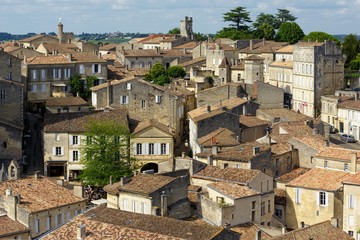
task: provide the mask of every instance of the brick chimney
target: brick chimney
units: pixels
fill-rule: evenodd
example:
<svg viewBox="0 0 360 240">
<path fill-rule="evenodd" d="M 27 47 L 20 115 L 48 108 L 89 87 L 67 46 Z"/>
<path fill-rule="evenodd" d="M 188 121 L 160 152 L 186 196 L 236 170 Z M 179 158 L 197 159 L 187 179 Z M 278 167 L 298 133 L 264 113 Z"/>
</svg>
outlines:
<svg viewBox="0 0 360 240">
<path fill-rule="evenodd" d="M 77 228 L 77 238 L 75 239 L 80 240 L 84 240 L 86 236 L 86 229 L 84 224 L 79 224 Z"/>
</svg>

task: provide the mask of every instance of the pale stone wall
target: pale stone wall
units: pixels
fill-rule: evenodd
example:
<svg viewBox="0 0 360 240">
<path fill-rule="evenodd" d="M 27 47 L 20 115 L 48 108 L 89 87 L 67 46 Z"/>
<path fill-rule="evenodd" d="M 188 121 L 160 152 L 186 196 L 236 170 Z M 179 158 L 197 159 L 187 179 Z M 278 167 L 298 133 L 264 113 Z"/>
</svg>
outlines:
<svg viewBox="0 0 360 240">
<path fill-rule="evenodd" d="M 344 184 L 344 188 L 343 215 L 342 217 L 343 221 L 343 230 L 346 232 L 353 231 L 355 235 L 356 234 L 360 228 L 360 186 L 358 185 Z M 351 194 L 352 198 L 353 205 L 349 205 L 350 201 L 349 199 Z M 350 221 L 349 223 L 350 218 L 353 218 L 353 223 L 352 225 Z"/>
</svg>

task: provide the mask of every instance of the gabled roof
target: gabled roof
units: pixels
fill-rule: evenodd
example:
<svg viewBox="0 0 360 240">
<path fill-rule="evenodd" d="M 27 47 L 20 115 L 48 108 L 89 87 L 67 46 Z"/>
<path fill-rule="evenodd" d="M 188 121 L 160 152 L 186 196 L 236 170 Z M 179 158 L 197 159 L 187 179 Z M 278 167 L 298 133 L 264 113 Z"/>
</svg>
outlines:
<svg viewBox="0 0 360 240">
<path fill-rule="evenodd" d="M 5 215 L 6 216 L 0 216 L 0 238 L 3 239 L 10 236 L 11 235 L 18 235 L 22 233 L 29 233 L 30 231 L 31 230 L 24 225 L 17 221 L 16 221 Z"/>
<path fill-rule="evenodd" d="M 288 45 L 286 46 L 281 48 L 276 51 L 276 53 L 293 53 L 294 49 L 294 45 Z"/>
<path fill-rule="evenodd" d="M 32 58 L 28 58 L 26 62 L 28 65 L 49 64 L 69 64 L 73 63 L 73 62 L 63 55 L 57 55 L 55 56 L 36 56 Z"/>
<path fill-rule="evenodd" d="M 19 194 L 21 196 L 20 200 L 19 207 L 29 212 L 33 213 L 43 211 L 54 208 L 86 201 L 85 199 L 75 196 L 72 192 L 65 188 L 60 186 L 48 178 L 46 177 L 29 177 L 21 179 L 4 181 L 5 182 L 0 182 L 0 196 L 4 197 L 6 189 L 13 189 L 13 195 Z"/>
<path fill-rule="evenodd" d="M 80 49 L 72 43 L 67 44 L 63 43 L 42 43 L 42 44 L 47 51 L 47 52 L 52 53 L 50 52 L 56 51 L 60 53 L 63 53 L 74 52 Z"/>
<path fill-rule="evenodd" d="M 74 52 L 76 53 L 71 53 L 71 60 L 76 62 L 80 62 L 97 63 L 106 63 L 106 60 L 99 58 L 98 56 L 88 52 Z"/>
<path fill-rule="evenodd" d="M 87 106 L 88 104 L 86 101 L 79 97 L 76 97 L 71 96 L 67 97 L 54 97 L 48 98 L 46 102 L 46 106 Z"/>
<path fill-rule="evenodd" d="M 231 227 L 231 231 L 232 230 L 241 234 L 241 240 L 252 240 L 256 239 L 257 232 L 262 229 L 255 224 L 251 222 L 248 223 L 246 223 L 238 225 Z M 271 239 L 271 236 L 267 233 L 263 231 L 261 231 L 261 239 L 266 240 Z"/>
<path fill-rule="evenodd" d="M 347 178 L 343 180 L 343 183 L 346 184 L 356 185 L 360 185 L 360 172 L 356 172 L 358 173 L 351 175 Z"/>
<path fill-rule="evenodd" d="M 200 58 L 196 58 L 186 62 L 184 62 L 178 65 L 184 67 L 189 66 L 195 64 L 205 63 L 206 62 L 206 58 L 202 57 L 198 57 Z"/>
<path fill-rule="evenodd" d="M 329 191 L 336 191 L 342 187 L 342 182 L 352 174 L 343 171 L 339 171 L 331 170 L 320 168 L 314 168 L 310 170 L 291 181 L 285 186 L 290 187 L 296 187 L 309 189 Z"/>
<path fill-rule="evenodd" d="M 218 128 L 218 129 L 202 137 L 197 139 L 197 142 L 204 147 L 211 147 L 212 145 L 223 146 L 235 146 L 240 144 L 238 140 L 236 138 L 236 134 L 233 132 L 225 128 Z"/>
<path fill-rule="evenodd" d="M 173 47 L 175 49 L 194 49 L 198 44 L 198 43 L 194 41 L 191 41 L 186 43 Z"/>
<path fill-rule="evenodd" d="M 98 49 L 101 51 L 116 51 L 116 47 L 120 44 L 107 44 L 102 46 Z"/>
<path fill-rule="evenodd" d="M 322 239 L 330 239 L 352 240 L 355 238 L 350 237 L 347 233 L 340 229 L 333 226 L 330 222 L 331 221 L 327 221 L 319 223 L 303 228 L 297 229 L 287 233 L 280 235 L 270 239 L 277 240 L 304 240 L 315 239 L 313 240 Z"/>
<path fill-rule="evenodd" d="M 174 133 L 168 130 L 170 129 L 165 125 L 161 123 L 154 119 L 147 119 L 147 120 L 139 122 L 132 133 L 135 135 L 136 134 L 148 128 L 154 127 L 160 130 L 169 135 L 174 135 Z"/>
<path fill-rule="evenodd" d="M 260 170 L 245 169 L 235 168 L 229 168 L 221 169 L 218 167 L 210 165 L 207 165 L 206 167 L 192 176 L 193 178 L 206 179 L 214 181 L 228 181 L 245 185 L 251 182 L 253 179 L 261 174 Z"/>
<path fill-rule="evenodd" d="M 331 159 L 337 161 L 342 161 L 347 162 L 351 161 L 353 154 L 356 154 L 357 162 L 360 162 L 360 151 L 350 149 L 335 147 L 327 147 L 325 148 L 316 154 L 316 157 L 320 158 Z"/>
<path fill-rule="evenodd" d="M 43 37 L 48 37 L 53 38 L 57 40 L 58 40 L 58 38 L 53 36 L 41 34 L 37 34 L 39 35 L 35 35 L 24 39 L 19 40 L 19 42 L 31 42 L 35 40 L 39 39 Z"/>
<path fill-rule="evenodd" d="M 232 183 L 224 182 L 215 182 L 207 185 L 208 188 L 212 189 L 221 193 L 234 200 L 247 197 L 258 195 L 262 194 L 261 193 L 257 191 L 251 189 L 245 186 L 240 186 L 242 185 Z"/>
<path fill-rule="evenodd" d="M 346 109 L 350 109 L 360 111 L 360 100 L 346 100 L 348 101 L 344 101 L 338 104 L 338 108 Z"/>
<path fill-rule="evenodd" d="M 291 171 L 291 172 L 284 174 L 274 180 L 277 182 L 284 183 L 287 183 L 293 180 L 310 170 L 310 168 L 304 168 L 300 167 L 302 168 L 296 168 Z"/>
<path fill-rule="evenodd" d="M 84 214 L 80 215 L 68 223 L 62 226 L 43 238 L 44 240 L 61 239 L 76 239 L 78 224 L 84 224 L 86 229 L 86 236 L 91 236 L 91 239 L 146 239 L 167 240 L 172 239 L 176 240 L 181 239 L 195 240 L 202 239 L 220 239 L 219 236 L 227 231 L 222 228 L 203 223 L 197 223 L 189 221 L 182 221 L 171 218 L 127 212 L 116 209 L 107 208 L 106 206 L 100 206 L 90 210 Z M 227 237 L 232 240 L 235 235 L 231 235 Z M 227 239 L 226 236 L 221 236 L 221 239 Z M 235 234 L 229 231 L 228 234 Z"/>
<path fill-rule="evenodd" d="M 270 122 L 263 120 L 260 119 L 255 116 L 246 115 L 242 115 L 240 118 L 240 124 L 247 127 L 253 127 L 265 125 L 270 125 Z"/>
<path fill-rule="evenodd" d="M 251 48 L 250 46 L 242 49 L 238 52 L 242 53 L 253 54 L 269 53 L 273 53 L 285 46 L 290 45 L 286 42 L 282 42 L 268 41 L 262 41 L 257 43 L 255 43 Z"/>
</svg>

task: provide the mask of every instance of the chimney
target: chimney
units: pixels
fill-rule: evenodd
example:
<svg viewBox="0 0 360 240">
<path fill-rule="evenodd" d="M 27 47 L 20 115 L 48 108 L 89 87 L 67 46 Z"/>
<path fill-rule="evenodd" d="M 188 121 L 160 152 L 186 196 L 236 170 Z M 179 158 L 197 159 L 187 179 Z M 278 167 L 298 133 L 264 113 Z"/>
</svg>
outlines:
<svg viewBox="0 0 360 240">
<path fill-rule="evenodd" d="M 300 224 L 300 228 L 304 228 L 305 227 L 305 223 L 302 221 Z"/>
<path fill-rule="evenodd" d="M 213 155 L 209 155 L 207 158 L 207 164 L 209 165 L 213 165 Z"/>
<path fill-rule="evenodd" d="M 250 46 L 250 51 L 254 50 L 253 49 L 253 40 L 251 39 L 249 44 L 250 44 L 249 48 Z"/>
<path fill-rule="evenodd" d="M 358 155 L 357 157 L 357 152 L 351 152 L 351 161 L 350 172 L 352 173 L 356 173 L 357 171 L 357 161 Z"/>
<path fill-rule="evenodd" d="M 182 158 L 185 158 L 186 157 L 185 152 L 182 152 L 181 155 Z"/>
<path fill-rule="evenodd" d="M 224 227 L 224 229 L 229 231 L 230 229 L 231 224 L 227 222 L 226 222 L 223 227 Z"/>
<path fill-rule="evenodd" d="M 34 177 L 35 179 L 39 179 L 40 177 L 40 171 L 34 171 Z"/>
<path fill-rule="evenodd" d="M 213 155 L 217 155 L 218 153 L 218 146 L 216 145 L 212 145 L 212 153 Z"/>
<path fill-rule="evenodd" d="M 256 232 L 255 240 L 261 240 L 262 238 L 262 233 L 260 229 L 259 228 Z"/>
<path fill-rule="evenodd" d="M 160 54 L 160 48 L 158 47 L 156 47 L 156 53 L 159 54 Z"/>
<path fill-rule="evenodd" d="M 70 62 L 72 58 L 72 54 L 71 53 L 67 53 L 67 58 Z"/>
<path fill-rule="evenodd" d="M 57 179 L 56 182 L 59 186 L 64 186 L 64 179 Z"/>
<path fill-rule="evenodd" d="M 240 136 L 238 134 L 236 137 L 236 141 L 239 142 L 240 142 Z"/>
<path fill-rule="evenodd" d="M 207 105 L 207 112 L 211 112 L 211 106 L 209 105 Z"/>
<path fill-rule="evenodd" d="M 24 58 L 23 61 L 25 65 L 27 63 L 27 59 L 26 55 L 24 55 Z"/>
<path fill-rule="evenodd" d="M 134 48 L 134 44 L 131 44 L 131 50 L 135 49 Z"/>
<path fill-rule="evenodd" d="M 267 135 L 268 139 L 268 145 L 272 146 L 271 145 L 272 143 L 272 139 L 270 135 Z"/>
<path fill-rule="evenodd" d="M 121 177 L 120 182 L 120 186 L 124 186 L 128 181 L 126 180 L 128 180 L 127 177 Z"/>
<path fill-rule="evenodd" d="M 324 146 L 327 147 L 329 147 L 329 142 L 330 144 L 329 140 L 325 140 L 324 142 Z"/>
<path fill-rule="evenodd" d="M 260 151 L 260 147 L 258 146 L 254 147 L 253 148 L 253 156 L 257 156 L 255 155 L 258 154 Z"/>
<path fill-rule="evenodd" d="M 113 180 L 111 175 L 109 179 L 109 184 L 112 185 L 113 184 Z M 134 173 L 134 175 L 135 175 L 135 174 Z"/>
<path fill-rule="evenodd" d="M 220 48 L 219 44 L 215 44 L 215 50 L 220 50 Z"/>
<path fill-rule="evenodd" d="M 161 197 L 161 215 L 162 217 L 166 217 L 167 215 L 167 197 L 165 193 L 165 191 L 163 191 Z"/>
<path fill-rule="evenodd" d="M 312 131 L 313 135 L 317 135 L 318 133 L 318 129 L 314 128 L 313 129 Z"/>
<path fill-rule="evenodd" d="M 12 189 L 6 189 L 5 194 L 7 196 L 12 196 Z"/>
<path fill-rule="evenodd" d="M 106 96 L 106 106 L 109 107 L 110 105 L 110 94 L 111 80 L 107 80 Z"/>
<path fill-rule="evenodd" d="M 13 189 L 6 189 L 5 194 L 6 195 L 4 205 L 5 211 L 7 212 L 7 216 L 14 220 L 17 220 L 17 205 L 20 201 L 20 195 L 14 196 L 12 190 Z"/>
<path fill-rule="evenodd" d="M 287 228 L 285 226 L 281 228 L 281 233 L 284 234 L 287 232 Z"/>
<path fill-rule="evenodd" d="M 338 228 L 339 227 L 338 224 L 338 219 L 334 217 L 331 218 L 331 223 L 334 227 Z"/>
<path fill-rule="evenodd" d="M 79 224 L 79 226 L 77 228 L 77 238 L 75 239 L 80 240 L 81 240 L 85 239 L 86 235 L 86 229 L 84 224 Z"/>
</svg>

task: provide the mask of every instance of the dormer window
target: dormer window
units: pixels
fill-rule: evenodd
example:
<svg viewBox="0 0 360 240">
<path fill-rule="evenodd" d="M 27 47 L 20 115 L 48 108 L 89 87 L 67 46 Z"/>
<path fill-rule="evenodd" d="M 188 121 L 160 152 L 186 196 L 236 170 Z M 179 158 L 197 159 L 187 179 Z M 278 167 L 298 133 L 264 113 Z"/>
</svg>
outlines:
<svg viewBox="0 0 360 240">
<path fill-rule="evenodd" d="M 161 96 L 160 95 L 156 95 L 155 102 L 157 103 L 161 103 Z"/>
</svg>

